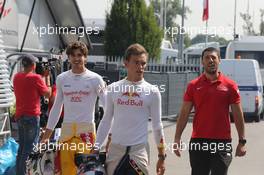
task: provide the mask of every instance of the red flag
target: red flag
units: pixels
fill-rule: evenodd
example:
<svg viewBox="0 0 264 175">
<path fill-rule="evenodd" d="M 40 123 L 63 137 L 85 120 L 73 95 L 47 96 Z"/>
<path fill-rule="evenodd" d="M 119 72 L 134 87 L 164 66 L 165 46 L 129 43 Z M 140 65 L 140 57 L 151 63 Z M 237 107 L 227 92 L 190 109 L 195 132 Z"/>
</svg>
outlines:
<svg viewBox="0 0 264 175">
<path fill-rule="evenodd" d="M 209 17 L 209 0 L 204 0 L 203 7 L 203 16 L 202 20 L 205 21 L 207 21 Z"/>
</svg>

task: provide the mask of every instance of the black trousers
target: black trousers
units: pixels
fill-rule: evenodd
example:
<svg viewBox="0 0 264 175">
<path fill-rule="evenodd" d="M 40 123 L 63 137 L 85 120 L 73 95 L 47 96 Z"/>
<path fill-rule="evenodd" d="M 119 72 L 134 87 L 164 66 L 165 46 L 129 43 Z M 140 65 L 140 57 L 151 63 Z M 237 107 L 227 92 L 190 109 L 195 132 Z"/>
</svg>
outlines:
<svg viewBox="0 0 264 175">
<path fill-rule="evenodd" d="M 130 146 L 129 148 L 128 146 L 125 154 L 122 158 L 115 170 L 114 175 L 144 175 L 144 174 L 135 163 L 132 159 L 131 161 L 129 154 L 128 154 L 130 150 Z"/>
<path fill-rule="evenodd" d="M 227 140 L 222 140 L 202 139 L 191 139 L 190 144 L 189 150 L 190 162 L 192 170 L 192 175 L 227 175 L 228 169 L 229 166 L 232 160 L 232 152 L 231 141 Z M 192 144 L 196 144 L 196 149 L 195 148 L 190 146 Z M 200 147 L 197 146 L 200 144 Z"/>
</svg>

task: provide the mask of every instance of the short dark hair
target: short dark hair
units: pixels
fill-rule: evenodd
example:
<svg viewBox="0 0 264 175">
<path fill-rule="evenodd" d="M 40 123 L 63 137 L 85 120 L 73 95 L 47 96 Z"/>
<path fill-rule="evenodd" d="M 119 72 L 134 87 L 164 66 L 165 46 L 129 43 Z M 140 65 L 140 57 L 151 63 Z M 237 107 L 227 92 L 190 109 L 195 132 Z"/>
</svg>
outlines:
<svg viewBox="0 0 264 175">
<path fill-rule="evenodd" d="M 84 43 L 80 41 L 76 41 L 71 43 L 70 43 L 67 48 L 66 51 L 66 53 L 68 56 L 73 54 L 74 52 L 74 50 L 80 49 L 81 53 L 86 57 L 88 54 L 88 49 L 85 43 Z"/>
<path fill-rule="evenodd" d="M 21 60 L 22 66 L 25 68 L 27 68 L 31 66 L 35 63 L 38 62 L 38 58 L 34 56 L 31 54 L 26 54 L 21 56 L 17 59 L 20 60 Z"/>
<path fill-rule="evenodd" d="M 220 54 L 220 50 L 214 47 L 209 47 L 203 50 L 201 59 L 203 59 L 205 52 L 216 52 L 219 59 L 221 58 Z"/>
<path fill-rule="evenodd" d="M 125 60 L 129 61 L 129 58 L 133 55 L 137 56 L 142 54 L 146 54 L 147 58 L 148 57 L 148 53 L 145 48 L 141 45 L 137 43 L 131 45 L 126 49 L 124 59 Z"/>
</svg>

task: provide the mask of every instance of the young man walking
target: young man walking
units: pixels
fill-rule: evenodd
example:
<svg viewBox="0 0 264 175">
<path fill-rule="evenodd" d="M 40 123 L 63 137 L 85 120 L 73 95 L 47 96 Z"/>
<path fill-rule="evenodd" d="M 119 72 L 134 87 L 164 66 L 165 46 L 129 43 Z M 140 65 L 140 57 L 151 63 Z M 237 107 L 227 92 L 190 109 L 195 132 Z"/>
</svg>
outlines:
<svg viewBox="0 0 264 175">
<path fill-rule="evenodd" d="M 71 69 L 59 75 L 56 80 L 57 92 L 54 104 L 50 112 L 46 131 L 42 139 L 42 143 L 47 141 L 52 133 L 60 117 L 62 106 L 64 106 L 64 117 L 62 125 L 62 129 L 60 139 L 60 143 L 63 143 L 63 147 L 60 147 L 60 156 L 62 175 L 73 175 L 77 173 L 77 168 L 74 162 L 74 155 L 77 153 L 89 153 L 94 145 L 95 137 L 94 110 L 97 96 L 98 95 L 104 105 L 105 99 L 105 84 L 101 76 L 85 68 L 85 60 L 88 53 L 88 49 L 84 43 L 78 41 L 72 43 L 67 47 L 66 54 L 68 55 L 71 66 Z"/>
<path fill-rule="evenodd" d="M 111 141 L 106 161 L 108 175 L 129 175 L 148 174 L 148 155 L 146 146 L 148 139 L 148 119 L 151 118 L 153 131 L 158 151 L 157 174 L 161 175 L 164 174 L 165 168 L 164 159 L 165 161 L 166 155 L 164 149 L 164 137 L 163 126 L 161 120 L 161 96 L 158 88 L 150 84 L 144 80 L 143 76 L 146 65 L 147 64 L 148 54 L 144 47 L 139 44 L 133 44 L 127 48 L 124 59 L 125 68 L 127 69 L 127 77 L 119 81 L 108 86 L 107 91 L 106 109 L 105 114 L 99 126 L 96 142 L 100 147 L 107 136 L 111 127 Z"/>
</svg>

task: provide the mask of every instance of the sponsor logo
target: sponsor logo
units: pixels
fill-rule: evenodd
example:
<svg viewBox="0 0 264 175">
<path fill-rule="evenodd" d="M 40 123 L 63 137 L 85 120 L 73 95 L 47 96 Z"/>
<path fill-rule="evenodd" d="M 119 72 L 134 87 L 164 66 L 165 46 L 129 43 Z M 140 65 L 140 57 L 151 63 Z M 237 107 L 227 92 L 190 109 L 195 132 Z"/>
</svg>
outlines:
<svg viewBox="0 0 264 175">
<path fill-rule="evenodd" d="M 122 94 L 122 96 L 126 96 L 130 98 L 133 97 L 135 97 L 140 98 L 140 94 L 135 92 L 126 92 Z"/>
<path fill-rule="evenodd" d="M 133 99 L 123 100 L 119 98 L 118 97 L 117 104 L 120 105 L 135 106 L 143 106 L 143 100 L 135 100 Z"/>
<path fill-rule="evenodd" d="M 217 90 L 222 91 L 228 91 L 228 88 L 227 87 L 222 85 L 223 86 L 219 86 L 218 85 Z"/>
<path fill-rule="evenodd" d="M 82 98 L 78 96 L 75 96 L 71 97 L 71 102 L 82 102 Z"/>
<path fill-rule="evenodd" d="M 124 92 L 126 93 L 122 93 L 121 97 L 128 97 L 128 99 L 127 100 L 123 100 L 120 98 L 118 98 L 117 103 L 117 104 L 122 105 L 137 106 L 143 106 L 143 100 L 135 100 L 139 98 L 140 98 L 140 94 L 136 92 Z"/>
<path fill-rule="evenodd" d="M 200 90 L 204 87 L 199 87 L 195 89 Z"/>
<path fill-rule="evenodd" d="M 69 97 L 71 102 L 82 102 L 82 97 L 84 97 L 89 96 L 90 92 L 89 91 L 85 91 L 79 90 L 81 91 L 74 91 L 66 92 L 68 91 L 63 92 L 63 93 L 65 97 Z"/>
<path fill-rule="evenodd" d="M 79 95 L 80 96 L 87 96 L 91 93 L 89 91 L 85 91 L 79 90 L 81 91 L 76 91 L 64 92 L 64 95 L 67 96 Z"/>
</svg>

